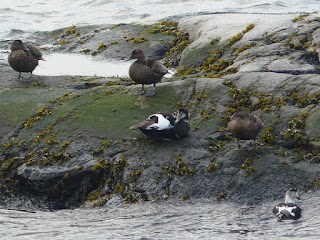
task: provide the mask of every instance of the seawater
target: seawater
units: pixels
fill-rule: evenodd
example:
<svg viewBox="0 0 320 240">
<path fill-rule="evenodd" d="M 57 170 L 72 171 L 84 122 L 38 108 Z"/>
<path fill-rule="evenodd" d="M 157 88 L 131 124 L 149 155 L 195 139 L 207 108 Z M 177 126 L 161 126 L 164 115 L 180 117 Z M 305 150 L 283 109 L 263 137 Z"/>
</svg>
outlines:
<svg viewBox="0 0 320 240">
<path fill-rule="evenodd" d="M 134 23 L 149 24 L 167 18 L 175 20 L 190 15 L 222 13 L 261 13 L 284 14 L 289 13 L 312 12 L 320 10 L 320 3 L 316 0 L 284 0 L 280 1 L 274 0 L 267 1 L 263 0 L 206 0 L 202 1 L 190 0 L 178 0 L 174 1 L 168 0 L 138 0 L 132 1 L 120 0 L 116 1 L 110 0 L 71 0 L 67 1 L 57 0 L 46 1 L 38 0 L 21 0 L 19 1 L 2 1 L 0 5 L 0 63 L 7 63 L 8 47 L 10 42 L 15 39 L 20 39 L 28 42 L 28 36 L 37 31 L 52 31 L 57 29 L 74 25 L 86 25 L 101 24 Z M 34 72 L 34 74 L 41 75 L 74 75 L 97 76 L 119 76 L 128 77 L 128 63 L 123 61 L 119 62 L 112 60 L 106 60 L 99 62 L 84 56 L 78 55 L 60 55 L 60 63 L 57 59 L 57 54 L 46 56 L 47 62 L 41 62 Z M 77 62 L 77 66 L 68 66 L 66 59 L 72 58 L 73 62 Z M 61 66 L 54 68 L 51 66 Z"/>
<path fill-rule="evenodd" d="M 303 194 L 303 200 L 300 204 L 303 210 L 303 217 L 299 220 L 278 222 L 271 212 L 272 207 L 278 202 L 272 202 L 250 206 L 240 204 L 202 200 L 195 202 L 163 202 L 159 203 L 148 202 L 129 205 L 121 203 L 94 209 L 81 209 L 53 211 L 34 211 L 0 210 L 0 225 L 1 239 L 29 240 L 38 239 L 47 240 L 52 239 L 59 240 L 78 239 L 76 240 L 117 239 L 198 239 L 204 240 L 209 239 L 220 239 L 224 240 L 237 239 L 304 239 L 309 240 L 320 239 L 320 218 L 317 214 L 320 209 L 318 204 L 313 204 L 319 200 L 319 193 Z"/>
<path fill-rule="evenodd" d="M 166 18 L 173 18 L 191 15 L 215 13 L 268 13 L 279 14 L 309 12 L 320 11 L 319 0 L 241 0 L 205 0 L 201 1 L 193 0 L 178 0 L 174 1 L 168 0 L 137 0 L 133 1 L 121 0 L 93 0 L 89 1 L 85 0 L 67 0 L 69 1 L 57 0 L 46 1 L 40 0 L 26 0 L 10 1 L 2 1 L 0 5 L 0 37 L 11 38 L 17 35 L 21 35 L 26 32 L 39 31 L 51 31 L 60 28 L 69 26 L 73 24 L 79 25 L 98 24 L 128 23 L 132 22 L 137 23 L 151 23 Z"/>
</svg>

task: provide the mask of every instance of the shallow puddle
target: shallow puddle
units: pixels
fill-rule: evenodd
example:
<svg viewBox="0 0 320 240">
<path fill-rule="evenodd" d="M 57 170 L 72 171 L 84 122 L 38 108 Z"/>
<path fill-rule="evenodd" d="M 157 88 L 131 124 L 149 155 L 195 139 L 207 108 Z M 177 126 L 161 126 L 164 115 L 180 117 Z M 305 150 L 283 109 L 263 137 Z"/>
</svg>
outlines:
<svg viewBox="0 0 320 240">
<path fill-rule="evenodd" d="M 37 75 L 51 76 L 72 75 L 90 76 L 123 77 L 128 77 L 128 70 L 133 61 L 124 61 L 106 60 L 98 61 L 89 56 L 82 55 L 78 54 L 69 54 L 53 53 L 53 54 L 45 56 L 45 61 L 40 61 L 38 66 L 33 73 Z"/>
<path fill-rule="evenodd" d="M 37 75 L 46 76 L 63 76 L 67 75 L 76 76 L 89 76 L 112 77 L 129 77 L 128 71 L 130 66 L 135 60 L 127 61 L 125 60 L 121 61 L 117 61 L 112 59 L 100 60 L 95 60 L 93 57 L 79 54 L 72 54 L 54 53 L 49 55 L 44 55 L 45 61 L 39 61 L 39 64 L 33 72 L 33 74 Z M 0 51 L 0 63 L 8 64 L 7 59 L 9 52 L 7 51 Z M 167 78 L 171 78 L 174 73 L 174 69 L 170 69 L 168 74 L 163 77 Z"/>
</svg>

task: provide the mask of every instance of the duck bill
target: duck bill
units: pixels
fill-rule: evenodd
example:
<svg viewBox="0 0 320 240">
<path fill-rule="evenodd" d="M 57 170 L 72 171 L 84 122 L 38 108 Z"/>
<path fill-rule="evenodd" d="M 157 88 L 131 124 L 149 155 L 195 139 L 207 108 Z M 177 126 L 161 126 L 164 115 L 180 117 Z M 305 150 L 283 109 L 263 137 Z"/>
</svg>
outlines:
<svg viewBox="0 0 320 240">
<path fill-rule="evenodd" d="M 301 201 L 300 194 L 296 193 L 296 197 L 299 201 L 300 199 Z"/>
<path fill-rule="evenodd" d="M 236 110 L 230 117 L 230 119 L 232 119 L 236 116 L 237 112 Z"/>
<path fill-rule="evenodd" d="M 183 112 L 179 111 L 177 114 L 177 116 L 175 122 L 176 123 L 180 121 L 183 114 Z"/>
</svg>

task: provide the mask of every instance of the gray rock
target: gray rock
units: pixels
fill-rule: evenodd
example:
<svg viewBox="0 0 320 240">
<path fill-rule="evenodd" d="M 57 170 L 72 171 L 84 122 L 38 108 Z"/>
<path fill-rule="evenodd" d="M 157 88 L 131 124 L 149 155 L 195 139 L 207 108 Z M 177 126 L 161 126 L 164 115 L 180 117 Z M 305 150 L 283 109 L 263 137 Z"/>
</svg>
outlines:
<svg viewBox="0 0 320 240">
<path fill-rule="evenodd" d="M 295 63 L 286 58 L 284 59 L 282 59 L 276 60 L 269 64 L 268 69 L 269 71 L 282 73 L 297 74 L 310 74 L 315 73 L 319 70 L 314 66 L 309 64 L 303 64 Z"/>
</svg>

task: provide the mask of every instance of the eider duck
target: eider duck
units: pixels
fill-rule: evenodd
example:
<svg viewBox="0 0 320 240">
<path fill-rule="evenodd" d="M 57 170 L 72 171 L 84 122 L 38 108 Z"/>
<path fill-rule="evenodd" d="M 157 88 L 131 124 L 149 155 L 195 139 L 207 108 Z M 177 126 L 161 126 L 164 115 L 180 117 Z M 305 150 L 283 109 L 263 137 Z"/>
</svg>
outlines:
<svg viewBox="0 0 320 240">
<path fill-rule="evenodd" d="M 229 123 L 228 124 L 228 128 L 229 130 L 236 139 L 237 137 L 238 144 L 238 148 L 240 148 L 240 140 L 255 140 L 258 134 L 263 128 L 263 124 L 261 120 L 249 112 L 248 108 L 244 107 L 240 107 L 231 117 L 231 119 Z"/>
<path fill-rule="evenodd" d="M 162 77 L 167 73 L 168 73 L 168 69 L 157 60 L 153 58 L 146 58 L 144 54 L 141 50 L 138 49 L 133 51 L 129 60 L 134 59 L 138 59 L 130 66 L 129 71 L 129 75 L 132 80 L 137 83 L 142 84 L 142 90 L 136 94 L 141 94 L 145 93 L 144 86 L 146 84 L 153 84 L 154 88 L 152 93 L 147 95 L 148 96 L 152 96 L 155 94 L 156 88 L 156 83 L 161 81 Z"/>
<path fill-rule="evenodd" d="M 182 108 L 177 112 L 170 113 L 162 112 L 150 115 L 147 119 L 131 127 L 132 130 L 136 129 L 140 129 L 143 133 L 152 139 L 158 139 L 169 140 L 178 139 L 182 138 L 186 136 L 190 130 L 190 125 L 188 121 L 189 113 L 186 108 Z"/>
<path fill-rule="evenodd" d="M 11 52 L 8 57 L 8 61 L 10 65 L 15 71 L 19 72 L 19 74 L 18 79 L 22 79 L 21 73 L 24 72 L 30 72 L 30 76 L 29 79 L 31 79 L 31 77 L 33 70 L 37 67 L 39 59 L 40 60 L 44 60 L 42 57 L 42 53 L 35 47 L 29 44 L 25 44 L 20 40 L 14 40 L 10 47 Z"/>
<path fill-rule="evenodd" d="M 281 203 L 274 207 L 272 212 L 277 216 L 278 220 L 279 221 L 291 219 L 295 220 L 300 218 L 301 216 L 301 212 L 302 212 L 301 208 L 296 205 L 295 203 L 296 199 L 300 201 L 300 196 L 295 188 L 290 188 L 285 194 L 285 202 Z"/>
</svg>

